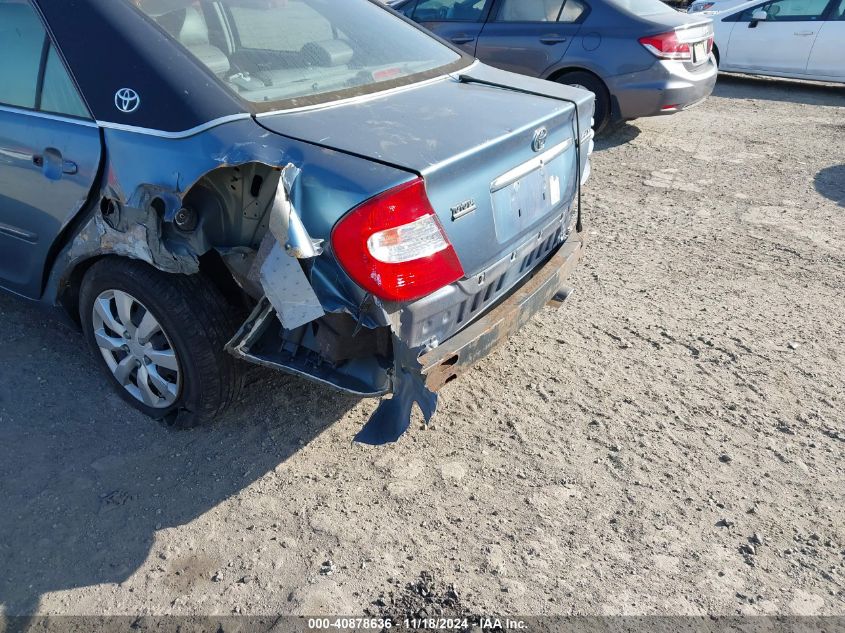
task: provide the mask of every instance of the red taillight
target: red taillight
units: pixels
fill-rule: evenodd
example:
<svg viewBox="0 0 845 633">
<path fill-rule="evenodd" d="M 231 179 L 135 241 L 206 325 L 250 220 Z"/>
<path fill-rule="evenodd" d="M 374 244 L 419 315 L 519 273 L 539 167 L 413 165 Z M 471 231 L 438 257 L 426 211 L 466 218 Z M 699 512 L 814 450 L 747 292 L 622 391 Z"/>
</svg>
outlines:
<svg viewBox="0 0 845 633">
<path fill-rule="evenodd" d="M 692 61 L 692 53 L 691 44 L 686 42 L 680 42 L 676 31 L 671 31 L 666 33 L 640 38 L 639 41 L 646 49 L 660 59 L 688 61 Z"/>
<path fill-rule="evenodd" d="M 464 271 L 455 251 L 446 236 L 427 197 L 423 180 L 419 178 L 413 181 L 393 188 L 363 203 L 354 209 L 337 224 L 332 233 L 332 247 L 337 259 L 352 279 L 365 290 L 382 299 L 390 301 L 409 301 L 422 297 L 463 277 Z"/>
<path fill-rule="evenodd" d="M 714 40 L 714 36 L 710 36 L 707 41 L 707 53 L 708 55 L 712 52 L 713 48 Z"/>
</svg>

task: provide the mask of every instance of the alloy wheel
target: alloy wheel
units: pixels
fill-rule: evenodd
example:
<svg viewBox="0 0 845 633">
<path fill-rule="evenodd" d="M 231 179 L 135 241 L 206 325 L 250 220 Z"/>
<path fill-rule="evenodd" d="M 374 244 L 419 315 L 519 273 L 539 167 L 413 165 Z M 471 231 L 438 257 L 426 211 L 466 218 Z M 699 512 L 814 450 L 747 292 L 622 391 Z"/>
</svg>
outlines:
<svg viewBox="0 0 845 633">
<path fill-rule="evenodd" d="M 92 323 L 96 343 L 104 359 L 115 378 L 132 396 L 147 406 L 157 409 L 164 409 L 173 405 L 179 396 L 181 385 L 180 365 L 176 352 L 163 328 L 153 313 L 129 293 L 119 290 L 106 290 L 99 295 L 93 305 Z"/>
</svg>

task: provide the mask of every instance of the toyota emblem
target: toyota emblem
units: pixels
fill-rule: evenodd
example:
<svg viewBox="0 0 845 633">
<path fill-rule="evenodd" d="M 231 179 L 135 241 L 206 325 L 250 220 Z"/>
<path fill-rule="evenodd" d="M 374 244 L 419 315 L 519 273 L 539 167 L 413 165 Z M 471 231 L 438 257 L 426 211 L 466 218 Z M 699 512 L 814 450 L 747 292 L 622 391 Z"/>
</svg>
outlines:
<svg viewBox="0 0 845 633">
<path fill-rule="evenodd" d="M 118 110 L 124 113 L 131 113 L 137 110 L 140 105 L 140 97 L 135 90 L 128 88 L 121 88 L 115 95 L 115 105 Z"/>
<path fill-rule="evenodd" d="M 536 152 L 540 152 L 545 148 L 548 137 L 548 131 L 544 126 L 535 131 L 532 144 L 532 149 Z"/>
</svg>

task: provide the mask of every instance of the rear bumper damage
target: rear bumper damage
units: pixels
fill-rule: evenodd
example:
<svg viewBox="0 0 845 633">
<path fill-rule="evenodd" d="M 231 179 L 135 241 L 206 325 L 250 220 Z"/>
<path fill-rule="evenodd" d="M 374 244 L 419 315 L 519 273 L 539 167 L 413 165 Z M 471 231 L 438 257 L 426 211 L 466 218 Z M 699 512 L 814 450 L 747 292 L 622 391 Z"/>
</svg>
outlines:
<svg viewBox="0 0 845 633">
<path fill-rule="evenodd" d="M 543 265 L 535 270 L 534 274 L 501 303 L 480 319 L 458 333 L 442 345 L 424 354 L 420 359 L 425 385 L 431 391 L 438 391 L 483 358 L 528 322 L 545 306 L 551 304 L 558 307 L 569 293 L 563 289 L 565 281 L 575 268 L 584 252 L 585 245 L 583 233 L 574 235 Z"/>
<path fill-rule="evenodd" d="M 386 313 L 385 326 L 362 326 L 362 314 L 330 313 L 290 331 L 282 323 L 286 320 L 272 299 L 264 297 L 226 349 L 238 358 L 306 378 L 341 391 L 363 397 L 378 397 L 393 393 L 392 397 L 384 399 L 354 440 L 367 444 L 382 444 L 396 441 L 408 428 L 414 403 L 419 406 L 427 422 L 436 412 L 438 391 L 483 358 L 528 322 L 546 305 L 560 306 L 570 292 L 564 285 L 585 251 L 584 231 L 572 234 L 549 255 L 545 262 L 535 267 L 489 309 L 436 347 L 413 344 L 401 335 L 401 327 L 386 325 L 392 321 Z M 375 301 L 367 310 L 383 310 Z"/>
</svg>

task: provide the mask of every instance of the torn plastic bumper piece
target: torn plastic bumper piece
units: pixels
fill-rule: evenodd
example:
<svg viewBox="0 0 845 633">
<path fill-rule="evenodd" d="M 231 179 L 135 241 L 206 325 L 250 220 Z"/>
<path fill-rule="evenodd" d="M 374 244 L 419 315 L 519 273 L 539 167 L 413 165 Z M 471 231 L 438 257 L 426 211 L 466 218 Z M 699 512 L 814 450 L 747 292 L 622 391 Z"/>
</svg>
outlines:
<svg viewBox="0 0 845 633">
<path fill-rule="evenodd" d="M 490 353 L 496 347 L 532 319 L 535 314 L 548 304 L 559 305 L 558 297 L 566 279 L 574 269 L 582 256 L 585 248 L 584 232 L 571 236 L 547 262 L 536 270 L 532 277 L 490 312 L 436 348 L 426 353 L 419 359 L 422 366 L 421 371 L 426 387 L 435 393 Z"/>
<path fill-rule="evenodd" d="M 438 396 L 427 387 L 420 371 L 422 367 L 419 361 L 421 348 L 410 349 L 403 342 L 394 336 L 393 345 L 394 355 L 393 394 L 391 398 L 382 400 L 376 410 L 355 438 L 356 442 L 371 445 L 379 445 L 395 442 L 406 432 L 410 424 L 412 409 L 415 403 L 419 406 L 426 424 L 430 421 L 436 412 Z"/>
<path fill-rule="evenodd" d="M 243 360 L 306 378 L 349 394 L 364 397 L 379 397 L 391 391 L 389 368 L 374 355 L 369 357 L 354 358 L 341 363 L 331 363 L 319 351 L 320 343 L 312 323 L 293 331 L 284 331 L 271 302 L 265 297 L 259 303 L 249 317 L 226 347 L 228 352 Z"/>
<path fill-rule="evenodd" d="M 546 305 L 560 306 L 571 291 L 562 285 L 576 266 L 584 251 L 584 232 L 571 237 L 558 251 L 512 294 L 490 312 L 431 351 L 421 354 L 421 348 L 411 349 L 394 336 L 395 362 L 393 396 L 382 401 L 370 419 L 354 439 L 364 444 L 382 444 L 396 441 L 408 429 L 413 403 L 418 404 L 426 422 L 430 421 L 436 411 L 438 399 L 437 391 L 486 355 L 526 323 Z"/>
</svg>

